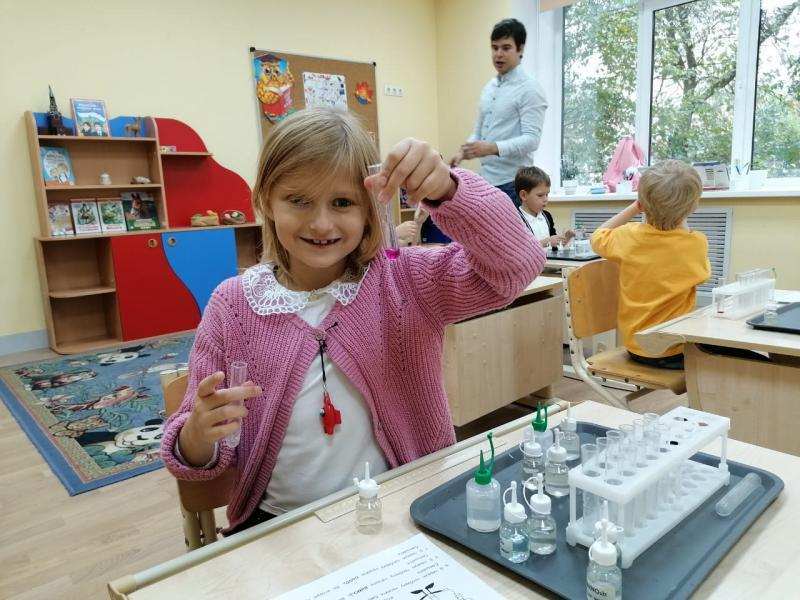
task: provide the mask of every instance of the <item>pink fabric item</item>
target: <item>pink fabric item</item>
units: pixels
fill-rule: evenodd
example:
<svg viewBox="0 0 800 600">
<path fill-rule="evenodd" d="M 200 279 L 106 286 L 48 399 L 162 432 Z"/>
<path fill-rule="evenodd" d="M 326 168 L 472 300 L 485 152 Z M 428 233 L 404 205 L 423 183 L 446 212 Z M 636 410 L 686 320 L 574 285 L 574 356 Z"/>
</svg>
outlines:
<svg viewBox="0 0 800 600">
<path fill-rule="evenodd" d="M 625 170 L 630 167 L 637 167 L 644 164 L 644 153 L 632 136 L 625 136 L 618 143 L 611 160 L 603 176 L 603 182 L 612 193 L 616 191 L 618 183 L 623 180 Z M 640 176 L 637 171 L 632 180 L 632 189 L 637 190 Z"/>
<path fill-rule="evenodd" d="M 522 222 L 508 196 L 471 172 L 453 169 L 459 187 L 452 200 L 424 205 L 438 226 L 456 242 L 441 248 L 402 248 L 398 260 L 390 261 L 379 253 L 371 264 L 355 300 L 346 306 L 337 303 L 317 330 L 293 314 L 257 315 L 245 300 L 240 277 L 225 280 L 213 293 L 203 315 L 190 356 L 188 389 L 181 408 L 166 421 L 160 453 L 167 467 L 179 480 L 211 480 L 236 463 L 240 474 L 226 510 L 231 529 L 246 519 L 255 510 L 265 491 L 285 434 L 295 398 L 318 351 L 317 334 L 325 332 L 328 355 L 362 394 L 371 413 L 375 437 L 392 468 L 455 443 L 455 435 L 442 380 L 442 354 L 444 326 L 511 303 L 542 270 L 546 256 Z M 218 463 L 208 470 L 184 466 L 175 456 L 175 443 L 191 411 L 198 382 L 215 371 L 224 371 L 233 360 L 247 360 L 249 378 L 263 389 L 263 396 L 247 400 L 248 416 L 243 420 L 240 445 L 234 450 L 220 443 Z M 323 435 L 321 423 L 319 431 L 309 431 L 309 435 Z M 334 435 L 346 435 L 345 429 Z"/>
</svg>

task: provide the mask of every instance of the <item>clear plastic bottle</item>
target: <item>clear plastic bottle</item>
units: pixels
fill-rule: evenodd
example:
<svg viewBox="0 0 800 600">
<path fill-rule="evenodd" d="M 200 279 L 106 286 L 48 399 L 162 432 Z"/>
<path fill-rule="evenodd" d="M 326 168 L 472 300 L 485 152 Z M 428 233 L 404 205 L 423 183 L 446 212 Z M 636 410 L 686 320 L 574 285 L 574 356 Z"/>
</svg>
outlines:
<svg viewBox="0 0 800 600">
<path fill-rule="evenodd" d="M 592 544 L 589 550 L 589 564 L 587 568 L 586 585 L 586 595 L 588 600 L 622 600 L 622 571 L 617 565 L 617 549 L 608 539 L 608 532 L 609 522 L 603 518 L 601 522 L 601 537 Z"/>
<path fill-rule="evenodd" d="M 569 494 L 568 474 L 569 469 L 566 463 L 567 459 L 567 454 L 560 442 L 561 438 L 561 431 L 556 428 L 554 444 L 548 450 L 546 455 L 545 476 L 545 487 L 548 494 L 557 497 L 565 496 Z"/>
<path fill-rule="evenodd" d="M 382 507 L 380 499 L 378 497 L 379 486 L 375 480 L 370 477 L 369 463 L 365 462 L 365 475 L 363 480 L 359 481 L 357 477 L 354 477 L 354 483 L 358 489 L 359 495 L 356 507 L 356 523 L 357 529 L 360 533 L 369 534 L 374 534 L 380 532 L 382 525 Z"/>
<path fill-rule="evenodd" d="M 603 500 L 602 515 L 601 519 L 595 523 L 594 530 L 594 539 L 601 539 L 603 526 L 606 528 L 607 541 L 615 547 L 620 564 L 622 557 L 622 549 L 621 545 L 625 530 L 622 526 L 616 524 L 609 519 L 609 504 L 607 500 Z"/>
<path fill-rule="evenodd" d="M 500 485 L 492 475 L 494 464 L 494 448 L 491 432 L 487 436 L 490 442 L 491 458 L 488 464 L 485 463 L 482 449 L 480 455 L 480 465 L 474 476 L 466 483 L 466 515 L 468 527 L 480 532 L 486 533 L 498 530 L 501 524 L 501 490 Z"/>
<path fill-rule="evenodd" d="M 517 481 L 511 481 L 510 485 L 503 494 L 504 507 L 503 512 L 503 520 L 499 532 L 501 556 L 513 563 L 521 563 L 526 561 L 530 554 L 528 531 L 526 523 L 527 515 L 525 508 L 517 499 Z M 511 491 L 511 502 L 506 502 L 506 495 Z"/>
<path fill-rule="evenodd" d="M 556 541 L 557 533 L 555 520 L 551 515 L 551 500 L 544 492 L 543 476 L 540 472 L 535 479 L 536 483 L 537 493 L 528 501 L 523 492 L 523 497 L 532 511 L 527 523 L 530 550 L 535 554 L 540 555 L 552 554 L 556 549 Z M 530 480 L 525 482 L 527 488 Z"/>
<path fill-rule="evenodd" d="M 567 415 L 561 425 L 562 433 L 562 438 L 561 443 L 567 453 L 567 461 L 572 461 L 580 458 L 580 438 L 577 432 L 577 421 L 572 417 L 571 404 L 568 403 Z"/>
<path fill-rule="evenodd" d="M 526 431 L 525 439 L 521 444 L 521 450 L 523 455 L 522 464 L 522 469 L 525 479 L 534 477 L 539 473 L 544 473 L 544 453 L 541 445 L 536 441 L 535 432 L 532 427 Z"/>
</svg>

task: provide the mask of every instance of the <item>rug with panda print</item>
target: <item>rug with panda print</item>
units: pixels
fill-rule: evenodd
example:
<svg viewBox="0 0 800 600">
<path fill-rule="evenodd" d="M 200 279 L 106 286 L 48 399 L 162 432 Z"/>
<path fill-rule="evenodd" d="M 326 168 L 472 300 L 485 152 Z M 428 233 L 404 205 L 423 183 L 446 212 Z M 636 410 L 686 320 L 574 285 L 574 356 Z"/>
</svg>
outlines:
<svg viewBox="0 0 800 600">
<path fill-rule="evenodd" d="M 194 335 L 188 334 L 91 354 L 62 356 L 50 360 L 27 363 L 0 369 L 0 395 L 7 407 L 71 495 L 102 487 L 161 467 L 163 463 L 158 458 L 164 418 L 164 406 L 159 377 L 159 372 L 186 366 Z"/>
</svg>

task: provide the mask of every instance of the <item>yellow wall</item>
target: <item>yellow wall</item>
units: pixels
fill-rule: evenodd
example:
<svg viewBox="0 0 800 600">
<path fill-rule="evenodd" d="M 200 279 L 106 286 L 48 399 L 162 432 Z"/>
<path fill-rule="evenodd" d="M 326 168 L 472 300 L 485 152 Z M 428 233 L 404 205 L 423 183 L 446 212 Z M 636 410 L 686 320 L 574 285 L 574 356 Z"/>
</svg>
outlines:
<svg viewBox="0 0 800 600">
<path fill-rule="evenodd" d="M 435 6 L 433 0 L 322 1 L 238 0 L 227 1 L 147 0 L 101 3 L 79 0 L 56 6 L 53 2 L 0 0 L 0 37 L 3 47 L 0 63 L 0 198 L 3 208 L 0 223 L 0 271 L 3 280 L 0 295 L 0 336 L 45 328 L 33 241 L 38 229 L 23 112 L 47 110 L 47 83 L 53 85 L 61 111 L 69 116 L 69 97 L 104 98 L 112 115 L 154 115 L 181 119 L 196 129 L 218 161 L 252 182 L 259 141 L 248 50 L 252 47 L 348 59 L 376 61 L 382 151 L 406 135 L 438 143 Z M 383 96 L 384 83 L 403 85 L 406 95 L 401 98 Z"/>
<path fill-rule="evenodd" d="M 729 269 L 729 278 L 738 272 L 757 267 L 776 267 L 778 276 L 777 285 L 783 289 L 800 289 L 800 201 L 796 198 L 755 198 L 751 199 L 725 199 L 703 200 L 700 207 L 732 208 L 731 251 Z M 612 208 L 622 210 L 628 202 L 559 202 L 550 202 L 548 209 L 553 216 L 559 231 L 570 226 L 572 211 L 590 208 Z"/>
<path fill-rule="evenodd" d="M 452 156 L 473 130 L 477 113 L 480 92 L 488 80 L 495 75 L 490 52 L 490 35 L 493 25 L 502 19 L 511 16 L 511 2 L 507 0 L 436 0 L 436 17 L 438 94 L 439 144 L 442 153 L 447 157 Z M 464 162 L 462 166 L 477 170 L 480 164 L 477 160 Z"/>
</svg>

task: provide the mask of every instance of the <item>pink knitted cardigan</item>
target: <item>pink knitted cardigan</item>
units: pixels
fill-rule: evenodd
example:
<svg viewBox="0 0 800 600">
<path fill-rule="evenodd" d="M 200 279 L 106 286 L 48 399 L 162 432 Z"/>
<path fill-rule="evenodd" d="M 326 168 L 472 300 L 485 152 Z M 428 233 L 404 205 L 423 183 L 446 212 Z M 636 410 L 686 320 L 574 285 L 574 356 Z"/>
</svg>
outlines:
<svg viewBox="0 0 800 600">
<path fill-rule="evenodd" d="M 285 434 L 295 398 L 318 351 L 317 335 L 326 335 L 327 354 L 360 392 L 371 412 L 375 438 L 392 468 L 455 443 L 455 435 L 442 380 L 442 350 L 445 325 L 509 304 L 541 271 L 545 261 L 543 251 L 531 236 L 506 195 L 469 171 L 454 169 L 458 189 L 452 200 L 425 204 L 436 223 L 455 242 L 442 248 L 402 248 L 399 258 L 391 262 L 381 254 L 372 261 L 355 300 L 344 307 L 337 302 L 318 329 L 310 326 L 294 314 L 256 315 L 245 298 L 240 277 L 227 279 L 214 290 L 202 318 L 191 353 L 187 393 L 179 410 L 166 421 L 160 454 L 169 470 L 180 480 L 210 480 L 236 463 L 240 471 L 227 509 L 230 526 L 235 527 L 253 512 L 265 492 Z M 221 443 L 218 462 L 209 470 L 184 466 L 174 455 L 177 437 L 191 410 L 199 380 L 237 360 L 247 360 L 249 378 L 264 389 L 262 396 L 247 400 L 248 416 L 243 420 L 240 445 L 234 451 Z M 319 431 L 309 431 L 308 435 L 323 435 L 321 424 Z"/>
</svg>

